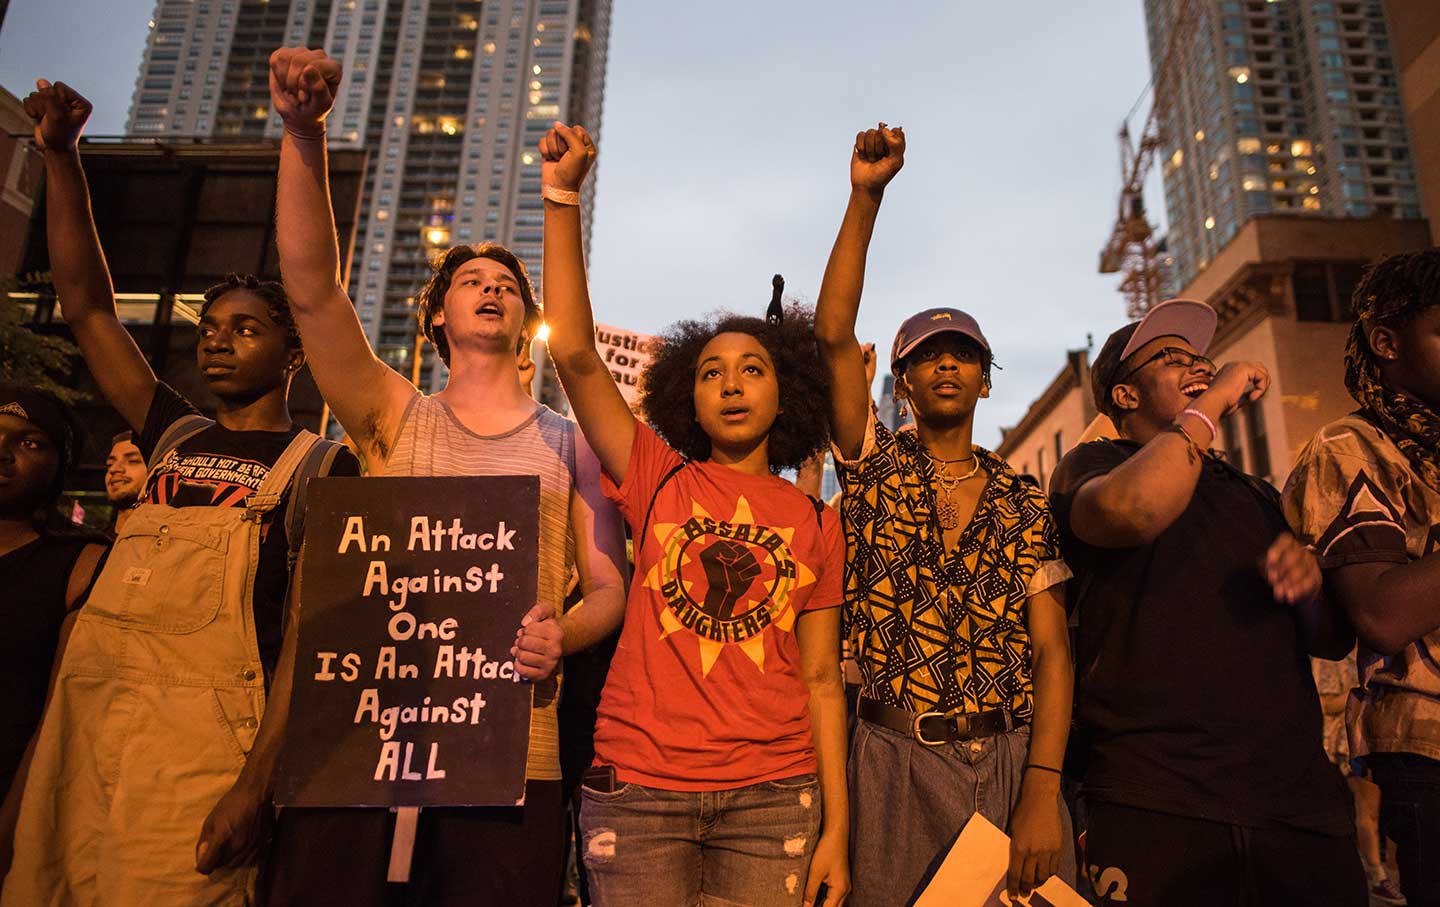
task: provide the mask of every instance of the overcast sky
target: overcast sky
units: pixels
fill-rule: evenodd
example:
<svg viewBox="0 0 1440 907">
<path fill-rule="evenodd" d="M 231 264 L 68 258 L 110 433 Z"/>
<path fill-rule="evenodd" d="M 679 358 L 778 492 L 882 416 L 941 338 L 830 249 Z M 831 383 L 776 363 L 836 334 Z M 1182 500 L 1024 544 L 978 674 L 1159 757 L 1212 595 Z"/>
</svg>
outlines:
<svg viewBox="0 0 1440 907">
<path fill-rule="evenodd" d="M 976 441 L 992 447 L 1057 374 L 1066 350 L 1101 340 L 1125 320 L 1115 277 L 1096 274 L 1096 260 L 1113 218 L 1119 185 L 1116 128 L 1148 80 L 1141 0 L 1034 0 L 1030 2 L 798 0 L 678 3 L 673 0 L 614 0 L 591 267 L 593 299 L 599 319 L 645 332 L 722 306 L 762 314 L 773 272 L 785 274 L 788 294 L 812 303 L 848 194 L 848 158 L 855 131 L 881 121 L 906 127 L 908 161 L 887 194 L 871 253 L 858 333 L 887 350 L 904 315 L 936 305 L 957 306 L 977 316 L 1000 364 L 992 397 L 979 406 Z M 97 103 L 92 135 L 122 132 L 154 0 L 11 0 L 0 38 L 0 85 L 23 97 L 37 76 L 69 81 Z"/>
</svg>

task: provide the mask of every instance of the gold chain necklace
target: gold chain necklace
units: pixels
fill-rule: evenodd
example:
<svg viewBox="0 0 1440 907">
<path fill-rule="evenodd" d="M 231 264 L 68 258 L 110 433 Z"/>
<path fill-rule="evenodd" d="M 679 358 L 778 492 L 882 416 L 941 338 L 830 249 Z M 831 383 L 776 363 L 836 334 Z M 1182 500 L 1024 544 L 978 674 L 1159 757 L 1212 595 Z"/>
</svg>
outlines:
<svg viewBox="0 0 1440 907">
<path fill-rule="evenodd" d="M 978 457 L 974 458 L 975 462 L 970 471 L 960 476 L 950 475 L 944 461 L 938 460 L 932 456 L 932 460 L 939 464 L 939 468 L 936 472 L 936 478 L 944 497 L 936 494 L 936 508 L 938 520 L 943 531 L 957 528 L 960 523 L 960 509 L 954 498 L 954 493 L 963 482 L 975 476 L 979 471 L 981 463 Z"/>
</svg>

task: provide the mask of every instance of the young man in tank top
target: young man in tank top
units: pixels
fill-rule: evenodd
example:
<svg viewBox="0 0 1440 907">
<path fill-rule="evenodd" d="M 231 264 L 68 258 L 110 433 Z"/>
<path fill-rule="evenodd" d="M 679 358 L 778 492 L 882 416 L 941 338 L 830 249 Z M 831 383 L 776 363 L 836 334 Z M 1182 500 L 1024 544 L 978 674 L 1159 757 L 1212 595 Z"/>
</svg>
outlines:
<svg viewBox="0 0 1440 907">
<path fill-rule="evenodd" d="M 537 683 L 524 807 L 428 810 L 422 815 L 410 885 L 404 894 L 386 889 L 385 870 L 393 817 L 383 810 L 286 810 L 281 819 L 268 891 L 273 903 L 460 903 L 557 903 L 562 872 L 564 830 L 553 677 L 561 653 L 559 615 L 573 557 L 588 610 L 618 622 L 625 601 L 623 529 L 618 516 L 601 492 L 599 463 L 572 423 L 526 396 L 517 377 L 517 355 L 539 324 L 539 310 L 524 266 L 507 250 L 495 244 L 453 247 L 440 259 L 419 298 L 420 325 L 450 370 L 446 388 L 428 397 L 373 355 L 355 310 L 339 280 L 339 260 L 328 188 L 324 123 L 341 78 L 340 65 L 321 52 L 286 47 L 271 55 L 271 98 L 285 125 L 279 179 L 277 242 L 285 281 L 303 337 L 324 338 L 311 357 L 311 368 L 321 392 L 377 475 L 474 475 L 514 473 L 518 463 L 541 475 L 540 595 L 513 650 L 520 674 Z"/>
</svg>

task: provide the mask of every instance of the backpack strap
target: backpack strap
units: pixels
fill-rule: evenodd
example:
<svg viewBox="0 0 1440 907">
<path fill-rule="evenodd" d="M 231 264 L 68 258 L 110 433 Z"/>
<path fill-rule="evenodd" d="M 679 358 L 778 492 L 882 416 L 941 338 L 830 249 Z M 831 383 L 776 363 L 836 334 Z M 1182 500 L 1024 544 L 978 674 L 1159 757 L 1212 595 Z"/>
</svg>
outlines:
<svg viewBox="0 0 1440 907">
<path fill-rule="evenodd" d="M 683 459 L 680 463 L 671 468 L 662 478 L 653 491 L 642 525 L 641 533 L 634 539 L 635 545 L 635 555 L 637 559 L 647 533 L 653 510 L 660 491 L 679 471 L 689 464 L 688 460 Z"/>
<path fill-rule="evenodd" d="M 215 421 L 197 413 L 192 413 L 175 420 L 161 435 L 149 457 L 149 470 L 140 500 L 145 500 L 148 496 L 158 468 L 166 455 L 197 434 L 217 424 Z"/>
<path fill-rule="evenodd" d="M 284 525 L 289 548 L 288 561 L 292 571 L 297 561 L 304 535 L 305 507 L 305 495 L 310 479 L 328 475 L 338 454 L 345 446 L 339 442 L 320 438 L 308 450 L 304 458 L 296 469 L 291 485 L 291 492 L 286 506 Z"/>
</svg>

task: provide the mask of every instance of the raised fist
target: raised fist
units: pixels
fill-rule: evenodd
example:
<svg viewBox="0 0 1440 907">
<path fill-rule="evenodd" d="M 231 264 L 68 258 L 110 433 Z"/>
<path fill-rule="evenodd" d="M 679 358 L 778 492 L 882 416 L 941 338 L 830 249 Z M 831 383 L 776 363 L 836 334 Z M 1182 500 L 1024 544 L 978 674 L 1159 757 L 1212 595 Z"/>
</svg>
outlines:
<svg viewBox="0 0 1440 907">
<path fill-rule="evenodd" d="M 569 126 L 557 121 L 540 142 L 539 147 L 542 158 L 542 183 L 566 191 L 578 191 L 592 166 L 597 153 L 595 144 L 582 125 Z"/>
<path fill-rule="evenodd" d="M 1227 363 L 1219 369 L 1201 399 L 1213 395 L 1220 399 L 1223 413 L 1227 415 L 1247 404 L 1260 399 L 1269 388 L 1270 380 L 1267 369 L 1258 362 L 1235 361 Z"/>
<path fill-rule="evenodd" d="M 701 609 L 712 618 L 728 620 L 736 616 L 735 610 L 754 580 L 761 572 L 761 566 L 754 554 L 745 544 L 729 539 L 720 539 L 707 546 L 700 554 L 700 560 L 709 586 Z"/>
<path fill-rule="evenodd" d="M 289 131 L 300 135 L 318 136 L 324 132 L 324 120 L 334 105 L 342 73 L 340 63 L 328 57 L 324 51 L 287 47 L 275 51 L 270 58 L 270 87 L 272 103 Z"/>
<path fill-rule="evenodd" d="M 63 82 L 52 83 L 41 78 L 36 84 L 36 90 L 27 96 L 23 103 L 24 110 L 35 123 L 34 138 L 37 147 L 42 150 L 63 151 L 74 149 L 93 108 L 91 103 Z"/>
<path fill-rule="evenodd" d="M 880 122 L 878 128 L 866 130 L 857 134 L 851 159 L 851 181 L 853 187 L 880 193 L 902 167 L 906 144 L 902 127 L 891 128 Z"/>
</svg>

